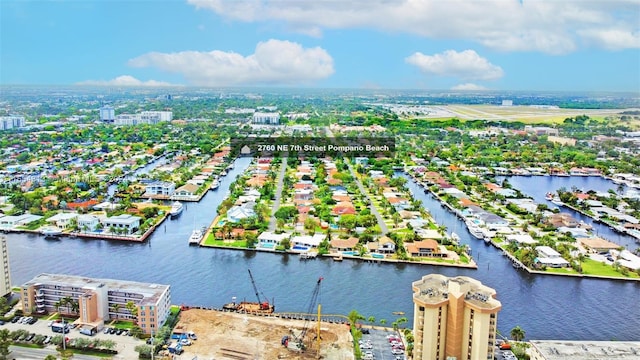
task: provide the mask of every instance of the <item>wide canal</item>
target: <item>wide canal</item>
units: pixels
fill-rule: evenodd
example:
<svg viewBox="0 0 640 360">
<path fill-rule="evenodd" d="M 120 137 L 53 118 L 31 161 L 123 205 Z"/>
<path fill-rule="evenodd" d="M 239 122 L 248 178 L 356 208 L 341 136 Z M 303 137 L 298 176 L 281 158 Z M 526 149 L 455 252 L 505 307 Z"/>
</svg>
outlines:
<svg viewBox="0 0 640 360">
<path fill-rule="evenodd" d="M 419 265 L 366 263 L 358 261 L 335 262 L 328 259 L 301 261 L 296 256 L 191 247 L 186 244 L 192 229 L 210 223 L 231 182 L 248 166 L 250 159 L 242 158 L 236 161 L 236 167 L 222 180 L 218 191 L 211 191 L 198 203 L 189 203 L 179 218 L 167 221 L 143 244 L 69 238 L 53 241 L 35 235 L 7 234 L 13 284 L 20 284 L 43 272 L 69 274 L 171 284 L 173 303 L 219 307 L 233 296 L 254 300 L 255 296 L 247 272 L 251 267 L 258 287 L 267 297 L 275 299 L 276 311 L 306 311 L 318 276 L 324 277 L 320 300 L 325 314 L 346 314 L 354 308 L 364 315 L 387 320 L 387 325 L 399 317 L 392 312 L 405 312 L 411 324 L 413 313 L 411 283 L 430 273 L 471 276 L 496 289 L 503 308 L 498 317 L 499 330 L 504 334 L 518 324 L 525 330 L 529 339 L 555 339 L 640 340 L 640 308 L 637 304 L 640 288 L 639 283 L 544 276 L 533 276 L 517 270 L 494 248 L 472 238 L 466 231 L 463 223 L 446 211 L 417 185 L 410 180 L 407 185 L 441 223 L 460 235 L 461 241 L 470 245 L 480 268 L 473 270 Z"/>
</svg>

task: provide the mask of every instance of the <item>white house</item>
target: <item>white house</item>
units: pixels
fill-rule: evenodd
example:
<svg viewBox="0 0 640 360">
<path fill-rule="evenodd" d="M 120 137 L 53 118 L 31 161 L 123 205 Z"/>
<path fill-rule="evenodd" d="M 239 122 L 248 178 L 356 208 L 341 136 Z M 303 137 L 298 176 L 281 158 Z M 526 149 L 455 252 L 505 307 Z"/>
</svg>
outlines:
<svg viewBox="0 0 640 360">
<path fill-rule="evenodd" d="M 48 224 L 49 223 L 53 223 L 59 228 L 65 229 L 69 227 L 71 224 L 73 219 L 77 218 L 79 214 L 75 213 L 59 213 L 47 219 Z"/>
<path fill-rule="evenodd" d="M 173 195 L 174 198 L 183 197 L 195 197 L 197 192 L 199 188 L 199 186 L 191 183 L 188 183 L 178 188 Z"/>
<path fill-rule="evenodd" d="M 269 231 L 265 231 L 258 236 L 258 243 L 257 247 L 261 248 L 272 249 L 279 245 L 284 239 L 288 239 L 291 235 L 288 233 L 277 234 Z"/>
<path fill-rule="evenodd" d="M 295 236 L 291 238 L 291 242 L 293 246 L 292 250 L 297 250 L 304 251 L 310 248 L 317 248 L 322 241 L 326 238 L 326 234 L 314 234 L 313 236 L 309 235 L 305 235 Z"/>
<path fill-rule="evenodd" d="M 127 234 L 131 234 L 139 228 L 141 219 L 140 217 L 135 216 L 127 214 L 122 214 L 117 216 L 101 218 L 103 219 L 101 221 L 105 229 L 124 229 Z"/>
<path fill-rule="evenodd" d="M 249 202 L 234 206 L 228 210 L 226 214 L 228 221 L 236 223 L 242 220 L 256 215 L 254 209 L 256 202 Z"/>
<path fill-rule="evenodd" d="M 41 219 L 42 216 L 30 214 L 25 214 L 17 216 L 5 216 L 0 219 L 0 228 L 7 229 L 12 228 L 16 226 L 26 225 L 30 223 Z"/>
<path fill-rule="evenodd" d="M 555 268 L 566 267 L 570 266 L 570 264 L 567 260 L 563 259 L 559 253 L 552 248 L 548 246 L 539 246 L 535 248 L 539 256 L 536 260 L 539 263 L 546 266 Z"/>
<path fill-rule="evenodd" d="M 151 183 L 146 186 L 145 191 L 145 195 L 162 195 L 169 196 L 173 194 L 175 190 L 175 184 L 171 182 L 156 181 Z"/>
<path fill-rule="evenodd" d="M 85 214 L 83 215 L 79 215 L 77 218 L 78 228 L 82 231 L 95 231 L 97 228 L 99 223 L 99 219 L 98 217 L 94 215 Z"/>
<path fill-rule="evenodd" d="M 279 124 L 280 116 L 279 112 L 278 113 L 256 112 L 253 115 L 253 121 L 251 121 L 255 124 Z"/>
</svg>

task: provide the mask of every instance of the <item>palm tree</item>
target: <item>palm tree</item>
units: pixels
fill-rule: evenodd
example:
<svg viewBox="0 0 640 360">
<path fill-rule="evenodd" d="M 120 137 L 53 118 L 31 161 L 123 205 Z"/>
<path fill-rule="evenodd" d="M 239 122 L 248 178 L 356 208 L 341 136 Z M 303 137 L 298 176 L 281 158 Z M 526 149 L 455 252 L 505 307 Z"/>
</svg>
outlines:
<svg viewBox="0 0 640 360">
<path fill-rule="evenodd" d="M 77 301 L 72 301 L 71 304 L 71 310 L 76 314 L 80 313 L 79 312 L 79 302 Z"/>
<path fill-rule="evenodd" d="M 74 301 L 72 297 L 68 296 L 62 299 L 64 306 L 66 306 L 67 310 L 67 314 L 71 313 L 70 308 L 71 307 Z"/>
<path fill-rule="evenodd" d="M 115 313 L 115 317 L 117 321 L 118 319 L 118 313 L 121 307 L 121 305 L 117 303 L 116 303 L 111 306 L 111 310 Z"/>
<path fill-rule="evenodd" d="M 515 341 L 522 341 L 525 337 L 525 331 L 519 326 L 517 326 L 512 329 L 511 328 L 510 334 L 511 338 Z"/>
<path fill-rule="evenodd" d="M 386 319 L 380 319 L 379 321 L 381 325 L 385 325 L 387 321 Z"/>
<path fill-rule="evenodd" d="M 137 313 L 138 312 L 136 304 L 132 301 L 131 300 L 127 302 L 125 306 L 128 311 L 130 312 L 134 319 L 134 323 L 135 321 L 136 323 Z"/>
<path fill-rule="evenodd" d="M 63 305 L 61 300 L 59 300 L 54 303 L 54 307 L 56 308 L 57 312 L 60 312 L 60 307 L 64 306 Z"/>
</svg>

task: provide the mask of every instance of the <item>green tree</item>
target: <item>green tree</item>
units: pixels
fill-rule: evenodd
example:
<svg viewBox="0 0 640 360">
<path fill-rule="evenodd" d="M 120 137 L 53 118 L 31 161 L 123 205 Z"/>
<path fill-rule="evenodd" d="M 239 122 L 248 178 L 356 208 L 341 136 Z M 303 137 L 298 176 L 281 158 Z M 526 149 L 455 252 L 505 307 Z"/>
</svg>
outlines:
<svg viewBox="0 0 640 360">
<path fill-rule="evenodd" d="M 121 305 L 117 303 L 115 303 L 111 306 L 111 310 L 115 313 L 115 318 L 117 321 L 119 317 L 118 313 L 121 307 Z"/>
<path fill-rule="evenodd" d="M 357 312 L 357 310 L 352 310 L 348 315 L 349 323 L 353 325 L 356 325 L 358 320 L 364 320 L 365 318 L 364 316 Z"/>
<path fill-rule="evenodd" d="M 43 359 L 46 360 L 57 360 L 57 357 L 54 355 L 50 354 L 48 355 Z"/>
<path fill-rule="evenodd" d="M 7 328 L 0 330 L 0 359 L 5 360 L 10 353 L 9 345 L 11 344 L 11 341 L 9 336 L 10 332 Z"/>
<path fill-rule="evenodd" d="M 515 341 L 522 341 L 525 337 L 525 331 L 519 326 L 515 326 L 517 327 L 512 328 L 510 332 L 510 334 L 511 338 Z"/>
<path fill-rule="evenodd" d="M 140 356 L 149 357 L 151 356 L 152 348 L 151 346 L 147 345 L 139 345 L 135 347 L 134 350 L 139 353 Z"/>
</svg>

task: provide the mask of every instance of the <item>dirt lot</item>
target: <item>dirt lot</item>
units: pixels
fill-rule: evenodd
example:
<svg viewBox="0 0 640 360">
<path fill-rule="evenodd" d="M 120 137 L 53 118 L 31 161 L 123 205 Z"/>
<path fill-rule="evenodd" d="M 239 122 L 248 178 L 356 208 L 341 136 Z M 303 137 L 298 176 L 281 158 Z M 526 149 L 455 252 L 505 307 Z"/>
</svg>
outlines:
<svg viewBox="0 0 640 360">
<path fill-rule="evenodd" d="M 313 322 L 308 323 L 309 328 L 305 339 L 305 343 L 314 343 L 304 353 L 286 348 L 281 343 L 282 336 L 294 334 L 298 335 L 304 326 L 304 321 L 262 317 L 235 313 L 228 313 L 210 310 L 190 309 L 181 313 L 181 318 L 176 328 L 196 332 L 198 339 L 190 346 L 184 347 L 185 353 L 179 357 L 183 359 L 191 359 L 197 356 L 198 360 L 219 359 L 251 360 L 258 359 L 270 360 L 281 359 L 317 359 L 317 349 L 315 338 L 317 323 Z M 353 359 L 353 350 L 349 328 L 345 325 L 321 323 L 321 359 L 348 360 Z"/>
</svg>

